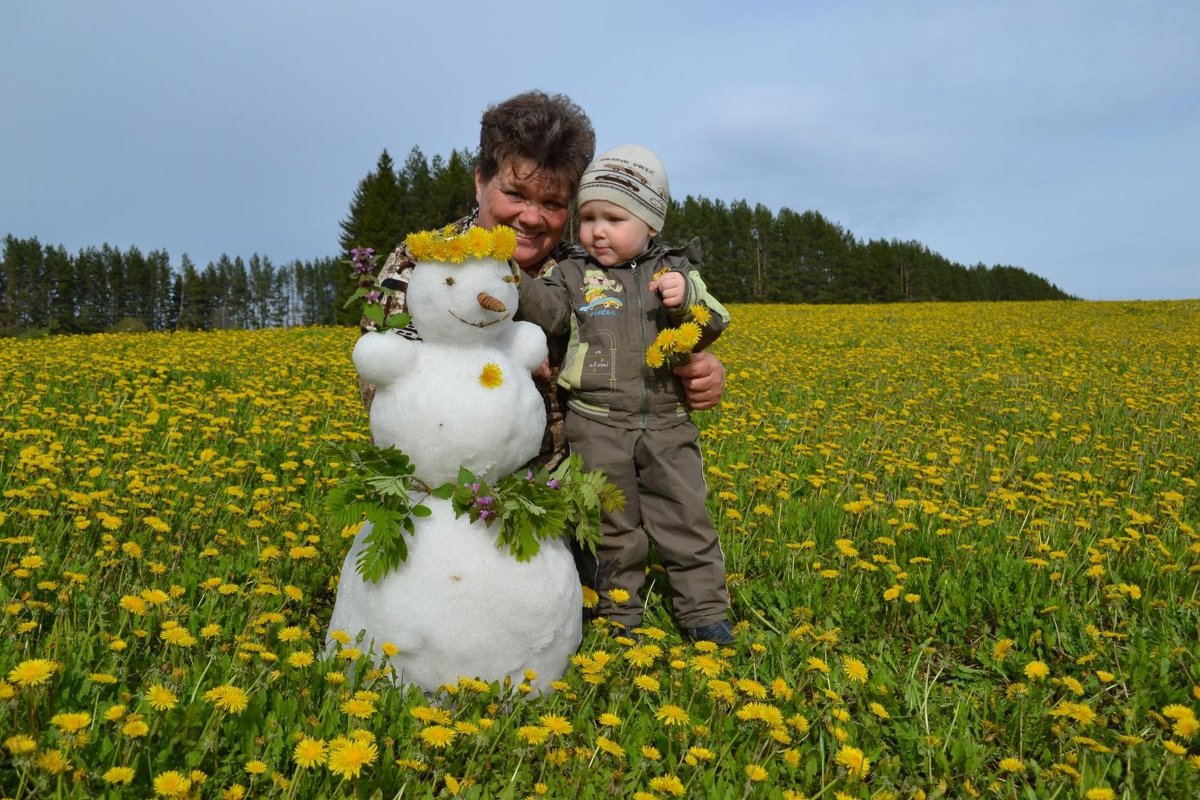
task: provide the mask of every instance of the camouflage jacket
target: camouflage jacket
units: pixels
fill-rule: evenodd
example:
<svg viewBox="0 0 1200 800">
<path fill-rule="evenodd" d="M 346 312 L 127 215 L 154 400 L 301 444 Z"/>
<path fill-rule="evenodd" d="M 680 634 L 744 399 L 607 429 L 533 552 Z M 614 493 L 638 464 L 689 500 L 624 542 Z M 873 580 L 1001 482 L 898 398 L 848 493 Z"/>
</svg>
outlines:
<svg viewBox="0 0 1200 800">
<path fill-rule="evenodd" d="M 556 385 L 567 346 L 566 337 L 555 337 L 548 340 L 551 375 L 548 381 L 534 378 L 546 406 L 547 424 L 539 456 L 530 462 L 531 466 L 544 465 L 553 469 L 568 453 L 564 424 L 565 393 Z M 403 241 L 389 254 L 378 274 L 380 284 L 392 292 L 385 301 L 385 315 L 407 310 L 406 293 L 410 276 L 415 263 Z M 583 251 L 576 245 L 561 241 L 539 265 L 523 272 L 530 277 L 537 277 L 548 272 L 558 263 L 566 259 L 582 257 Z M 475 223 L 478 213 L 477 209 L 469 215 L 458 220 L 452 226 L 456 233 L 462 233 Z M 374 385 L 359 381 L 364 406 L 369 413 L 375 390 Z M 411 325 L 395 333 L 417 341 L 421 340 L 418 333 Z M 364 317 L 359 323 L 363 333 L 376 329 L 372 321 Z"/>
</svg>

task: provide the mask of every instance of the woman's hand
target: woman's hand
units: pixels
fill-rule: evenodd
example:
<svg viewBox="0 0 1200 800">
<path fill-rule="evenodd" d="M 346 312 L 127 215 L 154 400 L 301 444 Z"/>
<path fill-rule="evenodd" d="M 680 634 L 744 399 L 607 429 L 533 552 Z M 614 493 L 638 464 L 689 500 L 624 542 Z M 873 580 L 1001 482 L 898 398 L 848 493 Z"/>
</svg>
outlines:
<svg viewBox="0 0 1200 800">
<path fill-rule="evenodd" d="M 675 367 L 673 372 L 681 378 L 688 405 L 693 410 L 705 410 L 715 407 L 719 402 L 723 393 L 726 371 L 720 360 L 710 353 L 703 351 L 698 353 L 693 353 L 689 363 Z"/>
</svg>

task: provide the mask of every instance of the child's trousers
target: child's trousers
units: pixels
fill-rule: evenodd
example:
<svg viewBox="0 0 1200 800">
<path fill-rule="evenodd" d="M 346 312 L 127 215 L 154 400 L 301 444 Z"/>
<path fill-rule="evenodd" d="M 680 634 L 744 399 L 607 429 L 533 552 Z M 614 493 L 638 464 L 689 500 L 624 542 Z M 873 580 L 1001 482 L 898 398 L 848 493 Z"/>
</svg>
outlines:
<svg viewBox="0 0 1200 800">
<path fill-rule="evenodd" d="M 723 553 L 715 526 L 705 507 L 706 489 L 697 427 L 690 421 L 662 430 L 626 429 L 609 426 L 568 411 L 566 418 L 567 439 L 573 452 L 579 452 L 587 470 L 601 469 L 625 494 L 625 508 L 602 515 L 603 542 L 598 549 L 591 583 L 600 595 L 598 613 L 629 628 L 641 625 L 643 609 L 640 593 L 645 580 L 649 536 L 656 544 L 668 575 L 675 617 L 682 628 L 698 628 L 727 618 L 729 609 Z M 631 597 L 623 605 L 611 602 L 609 589 L 625 589 Z"/>
</svg>

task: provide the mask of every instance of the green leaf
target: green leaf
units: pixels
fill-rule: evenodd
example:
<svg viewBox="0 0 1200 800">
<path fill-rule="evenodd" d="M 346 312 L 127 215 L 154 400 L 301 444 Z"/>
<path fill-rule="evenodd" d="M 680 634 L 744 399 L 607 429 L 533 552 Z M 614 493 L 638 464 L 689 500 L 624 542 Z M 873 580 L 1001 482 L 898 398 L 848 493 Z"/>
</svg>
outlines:
<svg viewBox="0 0 1200 800">
<path fill-rule="evenodd" d="M 352 293 L 343 306 L 343 309 L 350 307 L 355 302 L 364 297 L 367 293 L 367 289 L 363 287 L 359 287 L 354 293 Z"/>
<path fill-rule="evenodd" d="M 383 327 L 384 317 L 384 311 L 382 306 L 374 304 L 364 304 L 363 309 L 363 315 L 373 322 L 378 327 Z"/>
<path fill-rule="evenodd" d="M 401 312 L 396 312 L 386 318 L 384 323 L 384 327 L 389 328 L 403 328 L 409 325 L 410 319 L 409 313 Z"/>
</svg>

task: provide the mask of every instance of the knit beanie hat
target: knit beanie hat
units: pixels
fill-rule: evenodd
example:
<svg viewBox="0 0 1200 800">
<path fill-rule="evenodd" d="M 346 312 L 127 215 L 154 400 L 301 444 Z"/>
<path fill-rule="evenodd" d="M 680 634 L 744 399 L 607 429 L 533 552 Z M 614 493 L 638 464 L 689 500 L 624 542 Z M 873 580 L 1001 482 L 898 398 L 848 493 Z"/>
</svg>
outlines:
<svg viewBox="0 0 1200 800">
<path fill-rule="evenodd" d="M 584 172 L 576 199 L 579 207 L 592 200 L 606 200 L 624 209 L 643 221 L 656 232 L 661 232 L 664 226 L 669 198 L 668 178 L 662 163 L 652 151 L 640 145 L 627 144 L 610 149 L 595 158 Z"/>
</svg>

